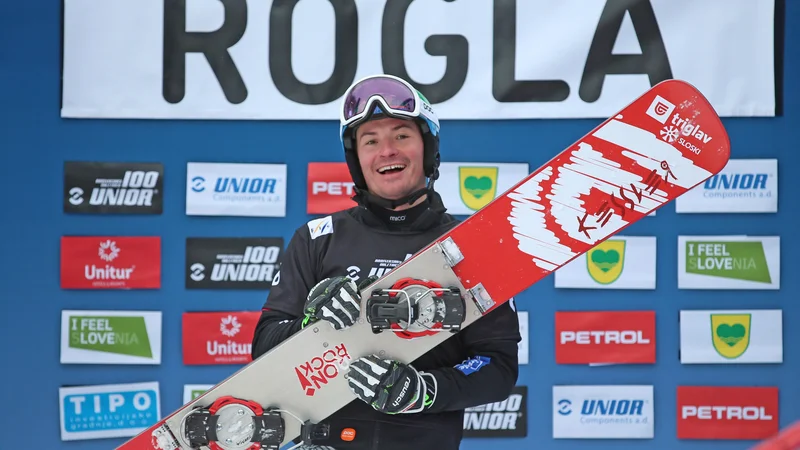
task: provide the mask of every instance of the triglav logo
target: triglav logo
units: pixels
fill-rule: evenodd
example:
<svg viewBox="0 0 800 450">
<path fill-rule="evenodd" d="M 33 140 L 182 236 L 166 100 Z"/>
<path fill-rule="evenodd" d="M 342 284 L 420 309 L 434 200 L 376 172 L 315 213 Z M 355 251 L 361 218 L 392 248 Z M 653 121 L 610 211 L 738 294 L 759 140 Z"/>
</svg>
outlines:
<svg viewBox="0 0 800 450">
<path fill-rule="evenodd" d="M 664 125 L 675 108 L 675 105 L 657 94 L 646 112 L 650 116 Z"/>
</svg>

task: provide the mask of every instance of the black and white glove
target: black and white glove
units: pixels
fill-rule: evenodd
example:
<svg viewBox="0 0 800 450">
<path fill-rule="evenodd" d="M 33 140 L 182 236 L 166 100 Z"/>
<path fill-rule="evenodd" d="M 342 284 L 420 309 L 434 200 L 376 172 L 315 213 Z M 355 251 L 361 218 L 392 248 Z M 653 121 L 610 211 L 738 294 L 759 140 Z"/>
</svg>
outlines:
<svg viewBox="0 0 800 450">
<path fill-rule="evenodd" d="M 430 408 L 436 400 L 437 380 L 433 375 L 423 372 L 419 372 L 410 365 L 392 360 L 382 359 L 374 355 L 370 355 L 356 360 L 350 364 L 346 377 L 351 390 L 358 398 L 371 406 L 376 410 L 387 414 L 410 413 L 418 413 Z"/>
<path fill-rule="evenodd" d="M 353 280 L 345 276 L 337 276 L 322 280 L 313 287 L 308 295 L 304 308 L 304 317 L 301 328 L 305 328 L 308 324 L 323 320 L 328 321 L 335 329 L 340 330 L 350 327 L 358 320 L 360 312 L 360 298 L 359 294 L 361 289 L 374 281 L 378 277 L 370 277 L 363 281 L 358 287 Z"/>
</svg>

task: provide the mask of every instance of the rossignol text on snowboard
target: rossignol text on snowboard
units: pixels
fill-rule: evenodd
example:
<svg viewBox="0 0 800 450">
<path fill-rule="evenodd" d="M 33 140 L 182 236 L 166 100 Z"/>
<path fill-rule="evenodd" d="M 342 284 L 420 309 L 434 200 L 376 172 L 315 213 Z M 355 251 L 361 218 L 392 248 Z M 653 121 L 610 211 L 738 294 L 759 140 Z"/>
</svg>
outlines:
<svg viewBox="0 0 800 450">
<path fill-rule="evenodd" d="M 307 327 L 118 448 L 123 450 L 254 449 L 277 449 L 293 439 L 327 431 L 313 426 L 355 399 L 343 375 L 349 361 L 371 354 L 410 363 L 441 342 L 580 255 L 722 170 L 729 160 L 729 139 L 720 119 L 703 95 L 685 82 L 672 80 L 661 82 L 477 212 L 362 291 L 362 310 L 358 325 L 338 332 L 325 322 Z"/>
</svg>

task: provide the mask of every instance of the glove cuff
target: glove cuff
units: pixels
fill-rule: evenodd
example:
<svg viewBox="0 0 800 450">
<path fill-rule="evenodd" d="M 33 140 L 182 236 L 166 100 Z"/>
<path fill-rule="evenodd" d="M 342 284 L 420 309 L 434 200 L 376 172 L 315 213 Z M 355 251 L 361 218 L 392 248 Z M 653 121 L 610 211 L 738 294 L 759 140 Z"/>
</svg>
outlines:
<svg viewBox="0 0 800 450">
<path fill-rule="evenodd" d="M 418 382 L 417 385 L 417 390 L 414 402 L 406 409 L 399 412 L 404 414 L 413 413 L 419 413 L 429 409 L 435 402 L 438 389 L 438 382 L 434 375 L 424 372 L 419 372 L 409 366 L 416 373 Z"/>
</svg>

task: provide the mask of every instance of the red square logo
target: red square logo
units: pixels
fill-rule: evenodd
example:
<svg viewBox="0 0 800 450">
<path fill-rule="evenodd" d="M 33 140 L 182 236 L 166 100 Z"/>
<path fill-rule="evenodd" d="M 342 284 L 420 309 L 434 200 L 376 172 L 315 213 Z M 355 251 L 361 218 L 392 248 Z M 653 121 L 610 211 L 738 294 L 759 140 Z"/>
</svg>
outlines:
<svg viewBox="0 0 800 450">
<path fill-rule="evenodd" d="M 63 236 L 61 240 L 60 271 L 62 289 L 160 289 L 161 273 L 161 237 L 73 237 Z"/>
<path fill-rule="evenodd" d="M 247 364 L 252 361 L 251 353 L 253 336 L 259 319 L 261 315 L 260 311 L 245 311 L 243 312 L 190 312 L 184 313 L 182 319 L 183 363 L 189 365 Z"/>
<path fill-rule="evenodd" d="M 556 364 L 654 364 L 655 358 L 655 311 L 613 311 L 599 312 L 555 312 Z"/>
<path fill-rule="evenodd" d="M 679 439 L 744 440 L 762 440 L 773 436 L 779 432 L 778 387 L 720 387 L 698 386 L 678 386 L 677 391 L 677 435 Z"/>
<path fill-rule="evenodd" d="M 327 163 L 317 162 L 308 164 L 307 209 L 307 214 L 329 214 L 356 206 L 356 203 L 350 198 L 355 194 L 353 182 L 346 163 Z"/>
</svg>

